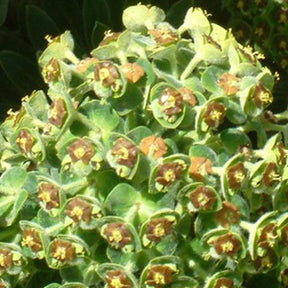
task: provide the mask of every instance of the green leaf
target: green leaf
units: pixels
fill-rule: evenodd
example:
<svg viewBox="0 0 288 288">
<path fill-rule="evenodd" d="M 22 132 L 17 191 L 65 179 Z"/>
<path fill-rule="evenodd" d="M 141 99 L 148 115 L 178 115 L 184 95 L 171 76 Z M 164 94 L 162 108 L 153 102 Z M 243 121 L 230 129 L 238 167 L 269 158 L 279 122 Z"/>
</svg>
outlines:
<svg viewBox="0 0 288 288">
<path fill-rule="evenodd" d="M 17 194 L 16 198 L 14 201 L 13 206 L 10 212 L 6 217 L 4 220 L 5 226 L 10 226 L 14 221 L 17 217 L 26 200 L 28 196 L 28 192 L 25 190 L 20 190 Z"/>
<path fill-rule="evenodd" d="M 87 116 L 90 121 L 96 126 L 106 131 L 111 131 L 115 128 L 116 128 L 119 123 L 119 117 L 116 112 L 111 106 L 109 103 L 100 103 L 102 102 L 95 100 L 93 100 L 88 103 L 87 103 L 80 107 L 79 111 Z"/>
<path fill-rule="evenodd" d="M 44 84 L 39 72 L 37 65 L 29 60 L 31 59 L 26 58 L 19 54 L 11 51 L 0 51 L 0 68 L 2 68 L 4 73 L 11 82 L 18 90 L 22 95 L 29 94 L 33 90 L 41 89 Z"/>
<path fill-rule="evenodd" d="M 117 56 L 118 48 L 116 44 L 114 43 L 113 43 L 106 45 L 97 47 L 97 48 L 92 51 L 91 54 L 92 55 L 98 59 L 101 60 L 111 59 L 116 57 Z"/>
<path fill-rule="evenodd" d="M 249 138 L 245 133 L 240 131 L 237 129 L 233 128 L 229 128 L 221 132 L 220 136 L 223 143 L 226 149 L 227 148 L 229 152 L 229 153 L 233 154 L 236 153 L 236 152 L 240 146 L 243 146 L 248 145 L 250 148 L 252 144 L 250 139 Z"/>
<path fill-rule="evenodd" d="M 44 37 L 48 35 L 54 36 L 59 34 L 59 30 L 56 24 L 45 11 L 33 5 L 27 5 L 26 8 L 25 13 L 27 33 L 30 40 L 33 46 L 35 51 L 42 50 L 47 46 L 47 42 Z"/>
<path fill-rule="evenodd" d="M 204 88 L 213 93 L 218 93 L 223 94 L 222 90 L 219 86 L 218 84 L 218 80 L 221 75 L 226 72 L 226 70 L 218 67 L 216 66 L 209 66 L 203 73 L 201 79 L 202 84 Z"/>
<path fill-rule="evenodd" d="M 117 216 L 122 217 L 128 221 L 129 222 L 133 222 L 133 220 L 136 216 L 138 213 L 138 205 L 137 203 L 139 202 L 140 196 L 139 192 L 136 192 L 133 187 L 128 184 L 124 183 L 121 183 L 116 186 L 111 192 L 108 196 L 104 204 L 105 208 L 109 210 L 111 214 Z"/>
<path fill-rule="evenodd" d="M 136 85 L 128 84 L 125 92 L 123 96 L 116 98 L 109 98 L 110 102 L 113 107 L 118 113 L 121 116 L 127 115 L 128 113 L 134 109 L 140 104 L 142 103 L 143 99 L 143 95 L 141 91 Z"/>
<path fill-rule="evenodd" d="M 8 8 L 9 0 L 2 0 L 0 3 L 0 26 L 4 24 L 3 23 L 5 22 L 7 16 Z"/>
<path fill-rule="evenodd" d="M 218 161 L 216 153 L 210 148 L 204 145 L 196 144 L 195 144 L 191 146 L 189 150 L 189 155 L 190 157 L 194 156 L 199 157 L 204 157 L 211 160 L 213 166 L 218 166 Z"/>
<path fill-rule="evenodd" d="M 2 188 L 7 190 L 4 192 L 8 192 L 9 194 L 14 191 L 14 192 L 16 195 L 15 190 L 20 189 L 24 184 L 27 178 L 27 172 L 23 169 L 19 167 L 13 167 L 4 173 L 3 173 L 0 179 L 0 184 Z"/>
</svg>

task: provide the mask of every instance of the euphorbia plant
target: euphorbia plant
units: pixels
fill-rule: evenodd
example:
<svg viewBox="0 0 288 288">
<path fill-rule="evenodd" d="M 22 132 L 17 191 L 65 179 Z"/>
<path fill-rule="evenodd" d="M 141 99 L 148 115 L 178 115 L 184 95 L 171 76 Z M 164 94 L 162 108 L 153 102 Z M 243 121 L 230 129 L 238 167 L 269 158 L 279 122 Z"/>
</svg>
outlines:
<svg viewBox="0 0 288 288">
<path fill-rule="evenodd" d="M 21 110 L 11 113 L 1 125 L 0 231 L 0 287 L 107 287 L 111 288 L 136 287 L 241 287 L 253 282 L 260 275 L 265 278 L 268 273 L 274 284 L 287 283 L 287 186 L 287 138 L 286 111 L 276 115 L 266 109 L 273 100 L 272 91 L 275 78 L 257 59 L 257 53 L 240 45 L 231 32 L 209 21 L 207 13 L 198 8 L 189 8 L 181 27 L 175 28 L 165 21 L 165 13 L 159 7 L 139 5 L 126 8 L 123 14 L 123 22 L 126 30 L 120 33 L 107 32 L 101 44 L 91 52 L 91 56 L 80 60 L 73 53 L 74 41 L 69 31 L 50 41 L 38 60 L 48 87 L 48 92 L 38 91 L 23 99 Z"/>
</svg>

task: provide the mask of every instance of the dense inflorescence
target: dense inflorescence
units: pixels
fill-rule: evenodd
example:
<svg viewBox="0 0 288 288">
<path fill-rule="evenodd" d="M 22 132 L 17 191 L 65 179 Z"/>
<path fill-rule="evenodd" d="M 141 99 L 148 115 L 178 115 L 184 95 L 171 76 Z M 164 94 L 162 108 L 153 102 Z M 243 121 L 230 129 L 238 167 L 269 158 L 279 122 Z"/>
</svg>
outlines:
<svg viewBox="0 0 288 288">
<path fill-rule="evenodd" d="M 36 91 L 23 99 L 21 109 L 16 112 L 11 112 L 0 128 L 0 188 L 0 287 L 31 287 L 42 280 L 46 288 L 69 287 L 107 287 L 111 288 L 154 287 L 242 287 L 251 283 L 260 275 L 265 278 L 268 272 L 273 285 L 287 285 L 288 205 L 287 182 L 287 110 L 277 115 L 266 109 L 273 101 L 272 91 L 275 80 L 271 72 L 258 61 L 258 54 L 238 43 L 231 32 L 209 21 L 207 13 L 198 8 L 189 8 L 181 27 L 175 28 L 165 21 L 165 12 L 154 6 L 139 5 L 125 9 L 122 22 L 127 29 L 121 33 L 106 32 L 103 42 L 84 59 L 78 59 L 73 52 L 74 43 L 69 31 L 49 41 L 48 48 L 38 57 L 43 77 L 48 86 L 47 92 Z"/>
</svg>

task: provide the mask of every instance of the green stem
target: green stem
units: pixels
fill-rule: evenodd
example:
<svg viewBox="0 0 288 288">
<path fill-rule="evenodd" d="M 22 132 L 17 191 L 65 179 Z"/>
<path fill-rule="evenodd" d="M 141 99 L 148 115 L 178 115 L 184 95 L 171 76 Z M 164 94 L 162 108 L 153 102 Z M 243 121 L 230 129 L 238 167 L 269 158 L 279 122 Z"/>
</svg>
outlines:
<svg viewBox="0 0 288 288">
<path fill-rule="evenodd" d="M 196 53 L 187 66 L 183 72 L 180 77 L 180 81 L 183 81 L 188 78 L 193 71 L 201 60 L 202 60 L 202 58 L 199 53 Z"/>
<path fill-rule="evenodd" d="M 254 223 L 252 223 L 242 220 L 240 223 L 240 227 L 249 232 L 253 230 L 254 228 Z"/>
</svg>

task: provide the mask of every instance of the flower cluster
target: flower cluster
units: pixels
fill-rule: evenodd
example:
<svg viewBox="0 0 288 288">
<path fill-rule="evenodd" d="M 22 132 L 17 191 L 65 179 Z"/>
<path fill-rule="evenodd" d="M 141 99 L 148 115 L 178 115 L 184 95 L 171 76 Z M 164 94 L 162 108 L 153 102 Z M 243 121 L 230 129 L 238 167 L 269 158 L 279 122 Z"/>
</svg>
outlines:
<svg viewBox="0 0 288 288">
<path fill-rule="evenodd" d="M 10 114 L 0 127 L 0 287 L 24 287 L 41 280 L 38 287 L 79 287 L 140 288 L 182 287 L 229 288 L 252 287 L 256 278 L 266 273 L 282 285 L 287 286 L 288 208 L 287 123 L 288 111 L 275 114 L 267 109 L 273 100 L 274 77 L 268 68 L 262 66 L 254 52 L 238 43 L 231 32 L 209 21 L 208 14 L 198 8 L 189 8 L 181 26 L 173 27 L 165 21 L 165 14 L 159 7 L 139 5 L 128 7 L 123 14 L 124 31 L 117 33 L 107 32 L 102 42 L 82 61 L 73 52 L 73 38 L 68 31 L 52 40 L 38 59 L 48 92 L 36 91 L 23 99 L 20 112 Z M 251 1 L 236 1 L 239 10 L 247 11 Z M 279 49 L 287 46 L 282 40 Z M 282 14 L 279 21 L 286 20 Z M 261 5 L 266 1 L 257 1 Z"/>
</svg>

